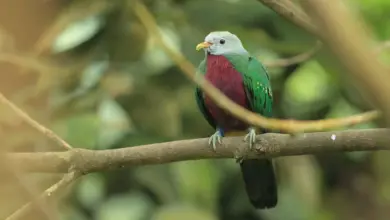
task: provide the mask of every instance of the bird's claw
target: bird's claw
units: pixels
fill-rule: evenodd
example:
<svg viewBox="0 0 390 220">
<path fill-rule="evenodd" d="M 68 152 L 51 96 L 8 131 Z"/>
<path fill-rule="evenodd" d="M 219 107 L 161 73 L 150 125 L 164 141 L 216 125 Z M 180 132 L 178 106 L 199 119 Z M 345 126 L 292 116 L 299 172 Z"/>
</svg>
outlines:
<svg viewBox="0 0 390 220">
<path fill-rule="evenodd" d="M 252 150 L 253 146 L 256 141 L 256 132 L 254 128 L 250 128 L 248 133 L 244 138 L 244 140 L 249 142 L 249 149 Z"/>
<path fill-rule="evenodd" d="M 245 157 L 239 156 L 235 156 L 235 159 L 236 163 L 242 164 L 241 163 L 243 162 L 244 158 Z"/>
<path fill-rule="evenodd" d="M 222 136 L 218 130 L 211 136 L 210 137 L 208 142 L 210 146 L 211 145 L 213 150 L 216 151 L 216 144 L 219 143 L 217 144 L 222 144 Z"/>
</svg>

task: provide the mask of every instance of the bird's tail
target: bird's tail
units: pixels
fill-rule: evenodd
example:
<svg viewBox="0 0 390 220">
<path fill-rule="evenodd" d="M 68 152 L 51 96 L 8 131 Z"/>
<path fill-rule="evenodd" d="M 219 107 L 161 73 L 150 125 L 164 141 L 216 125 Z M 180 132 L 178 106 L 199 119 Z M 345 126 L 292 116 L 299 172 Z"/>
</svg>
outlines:
<svg viewBox="0 0 390 220">
<path fill-rule="evenodd" d="M 240 164 L 243 177 L 247 194 L 251 203 L 255 208 L 259 209 L 272 208 L 276 206 L 277 202 L 277 184 L 272 162 L 270 159 L 252 159 L 248 160 L 245 160 Z"/>
</svg>

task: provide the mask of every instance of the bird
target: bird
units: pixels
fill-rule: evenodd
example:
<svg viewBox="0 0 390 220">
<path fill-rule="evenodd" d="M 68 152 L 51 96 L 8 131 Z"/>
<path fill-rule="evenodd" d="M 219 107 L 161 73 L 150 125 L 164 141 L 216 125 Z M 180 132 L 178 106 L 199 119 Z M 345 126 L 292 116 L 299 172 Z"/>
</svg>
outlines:
<svg viewBox="0 0 390 220">
<path fill-rule="evenodd" d="M 235 103 L 246 109 L 266 117 L 272 117 L 272 107 L 273 103 L 272 90 L 269 75 L 266 69 L 258 59 L 250 54 L 244 47 L 241 41 L 236 35 L 226 31 L 215 31 L 209 33 L 202 42 L 196 46 L 196 51 L 204 50 L 205 56 L 198 66 L 196 73 L 203 75 L 205 79 L 218 89 Z M 246 191 L 250 204 L 257 209 L 267 209 L 276 207 L 278 201 L 277 182 L 272 160 L 267 158 L 260 159 L 243 159 L 236 161 L 239 163 Z M 210 146 L 215 151 L 218 144 L 222 144 L 222 140 L 226 133 L 239 132 L 246 134 L 244 138 L 251 150 L 256 140 L 256 128 L 241 120 L 231 114 L 220 107 L 198 86 L 195 87 L 195 97 L 198 108 L 210 126 L 215 129 L 215 133 L 210 136 L 208 142 Z M 266 133 L 267 129 L 258 129 L 262 133 Z"/>
</svg>

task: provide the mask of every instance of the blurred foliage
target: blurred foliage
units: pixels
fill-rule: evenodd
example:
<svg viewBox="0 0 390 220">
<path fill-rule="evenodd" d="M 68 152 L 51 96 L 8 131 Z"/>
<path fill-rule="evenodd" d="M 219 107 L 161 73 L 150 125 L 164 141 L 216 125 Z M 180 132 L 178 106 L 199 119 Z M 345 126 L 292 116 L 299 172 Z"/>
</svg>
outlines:
<svg viewBox="0 0 390 220">
<path fill-rule="evenodd" d="M 109 149 L 181 139 L 205 137 L 211 134 L 212 130 L 197 109 L 193 94 L 193 84 L 183 76 L 171 60 L 155 43 L 134 15 L 130 0 L 81 0 L 67 2 L 61 12 L 43 36 L 35 51 L 37 55 L 44 53 L 50 61 L 66 71 L 54 72 L 37 66 L 41 73 L 38 82 L 29 90 L 15 96 L 20 102 L 44 91 L 49 92 L 50 117 L 51 127 L 74 146 L 95 149 Z M 233 160 L 208 160 L 180 162 L 170 164 L 129 168 L 105 173 L 97 173 L 84 176 L 75 186 L 68 203 L 61 205 L 61 219 L 132 220 L 218 219 L 229 220 L 247 219 L 303 220 L 310 219 L 328 220 L 335 219 L 388 219 L 390 203 L 390 191 L 387 152 L 363 153 L 334 154 L 280 158 L 275 160 L 278 172 L 280 201 L 276 209 L 258 211 L 253 210 L 247 201 L 238 167 Z M 215 30 L 230 30 L 240 37 L 249 51 L 264 60 L 289 57 L 305 51 L 315 45 L 314 39 L 255 0 L 176 0 L 156 1 L 144 0 L 146 4 L 156 17 L 167 44 L 174 49 L 182 52 L 196 66 L 204 54 L 195 52 L 195 46 L 209 32 Z M 370 109 L 370 104 L 363 100 L 349 81 L 344 79 L 342 70 L 327 49 L 322 49 L 313 59 L 300 64 L 269 69 L 275 96 L 275 118 L 316 119 L 342 117 L 358 113 Z M 350 6 L 362 13 L 377 39 L 384 40 L 390 38 L 390 23 L 386 21 L 390 14 L 390 4 L 388 0 L 348 0 Z M 377 127 L 376 123 L 365 123 L 352 129 Z M 41 117 L 45 114 L 29 109 L 32 114 Z M 11 114 L 5 109 L 1 109 L 2 114 Z M 28 138 L 27 130 L 23 135 Z"/>
</svg>

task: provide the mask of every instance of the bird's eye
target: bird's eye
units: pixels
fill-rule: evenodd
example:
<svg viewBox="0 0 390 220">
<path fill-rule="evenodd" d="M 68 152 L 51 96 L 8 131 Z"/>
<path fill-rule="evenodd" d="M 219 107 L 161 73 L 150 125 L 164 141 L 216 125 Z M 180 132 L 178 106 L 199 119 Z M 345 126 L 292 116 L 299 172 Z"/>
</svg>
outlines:
<svg viewBox="0 0 390 220">
<path fill-rule="evenodd" d="M 220 42 L 220 44 L 225 44 L 225 40 L 223 39 L 221 39 Z"/>
</svg>

